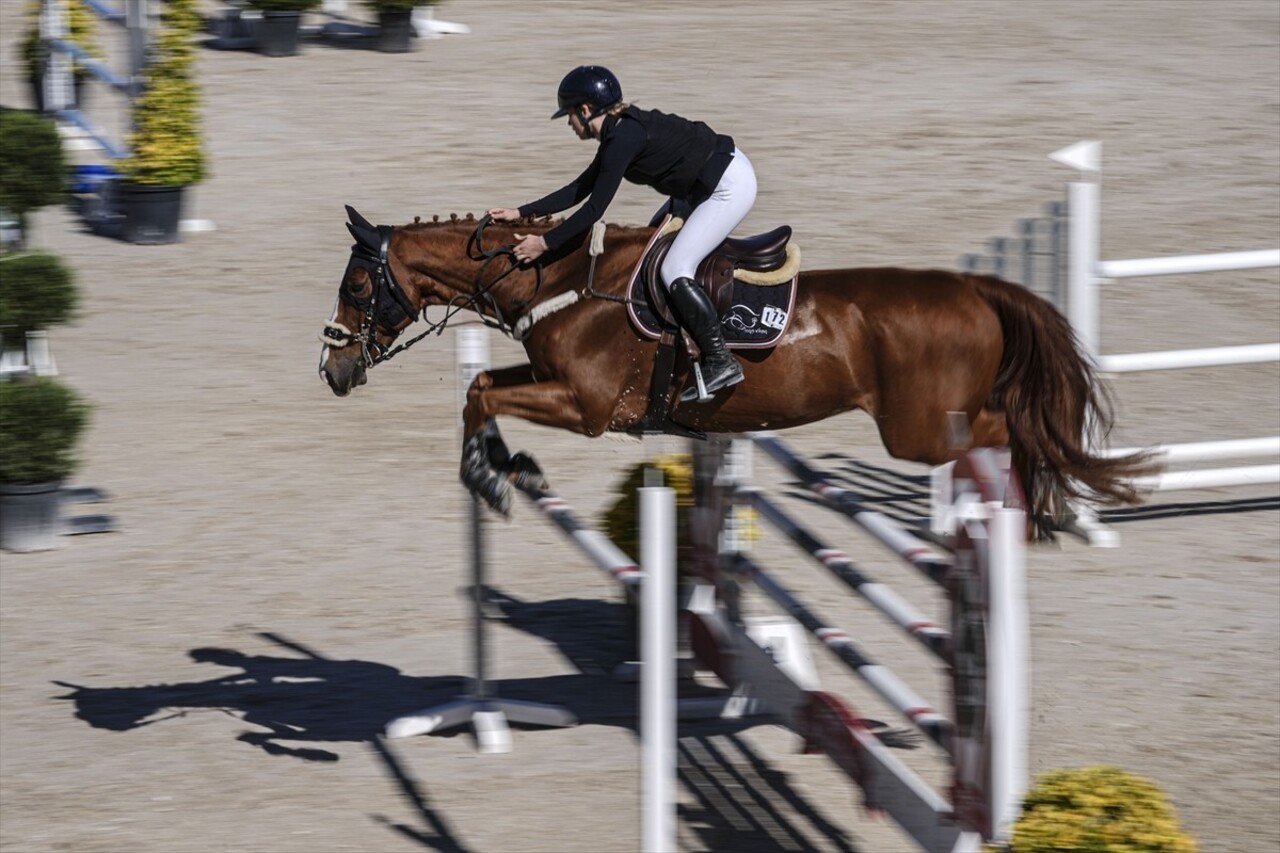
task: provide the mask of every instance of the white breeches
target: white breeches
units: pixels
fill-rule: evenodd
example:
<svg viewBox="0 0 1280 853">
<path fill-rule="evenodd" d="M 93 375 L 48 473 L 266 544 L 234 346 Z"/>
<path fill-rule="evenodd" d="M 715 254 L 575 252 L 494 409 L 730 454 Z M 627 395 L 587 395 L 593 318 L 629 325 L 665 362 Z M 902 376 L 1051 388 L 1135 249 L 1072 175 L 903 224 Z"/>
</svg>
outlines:
<svg viewBox="0 0 1280 853">
<path fill-rule="evenodd" d="M 752 207 L 757 193 L 757 180 L 753 166 L 745 154 L 735 148 L 734 156 L 711 196 L 694 209 L 674 240 L 661 266 L 660 273 L 664 284 L 669 288 L 671 283 L 680 277 L 694 278 L 697 266 L 729 235 L 746 216 Z"/>
</svg>

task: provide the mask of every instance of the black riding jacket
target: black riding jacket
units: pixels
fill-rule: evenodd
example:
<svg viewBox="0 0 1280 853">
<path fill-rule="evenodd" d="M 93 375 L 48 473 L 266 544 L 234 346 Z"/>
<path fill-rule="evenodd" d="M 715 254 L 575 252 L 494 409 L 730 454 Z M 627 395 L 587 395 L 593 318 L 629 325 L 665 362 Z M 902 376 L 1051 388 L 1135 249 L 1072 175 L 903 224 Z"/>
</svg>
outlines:
<svg viewBox="0 0 1280 853">
<path fill-rule="evenodd" d="M 695 206 L 709 196 L 714 190 L 733 156 L 734 143 L 731 137 L 717 134 L 705 124 L 670 114 L 628 106 L 618 115 L 608 116 L 603 123 L 598 151 L 589 167 L 572 182 L 550 194 L 520 207 L 519 212 L 524 216 L 558 213 L 589 197 L 587 203 L 544 236 L 549 249 L 554 250 L 584 233 L 602 217 L 624 178 L 633 183 L 650 186 L 662 193 Z"/>
</svg>

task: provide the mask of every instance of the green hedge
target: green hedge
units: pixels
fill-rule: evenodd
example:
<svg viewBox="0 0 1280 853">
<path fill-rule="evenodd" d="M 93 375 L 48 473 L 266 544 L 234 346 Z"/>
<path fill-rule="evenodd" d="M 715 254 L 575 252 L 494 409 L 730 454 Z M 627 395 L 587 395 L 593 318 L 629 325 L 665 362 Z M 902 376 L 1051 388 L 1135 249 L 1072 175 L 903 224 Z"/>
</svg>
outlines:
<svg viewBox="0 0 1280 853">
<path fill-rule="evenodd" d="M 62 324 L 74 319 L 79 302 L 79 292 L 75 285 L 73 272 L 59 257 L 47 253 L 31 252 L 0 257 L 0 333 L 8 340 L 13 332 L 20 333 Z"/>
<path fill-rule="evenodd" d="M 80 461 L 76 453 L 77 442 L 89 419 L 90 406 L 75 392 L 49 376 L 0 382 L 0 482 L 25 485 L 58 481 L 66 478 L 78 468 Z"/>
<path fill-rule="evenodd" d="M 61 139 L 53 121 L 35 113 L 15 110 L 0 110 L 0 206 L 16 216 L 25 225 L 26 214 L 37 208 L 57 203 L 64 198 L 69 184 L 69 169 L 64 157 Z"/>
</svg>

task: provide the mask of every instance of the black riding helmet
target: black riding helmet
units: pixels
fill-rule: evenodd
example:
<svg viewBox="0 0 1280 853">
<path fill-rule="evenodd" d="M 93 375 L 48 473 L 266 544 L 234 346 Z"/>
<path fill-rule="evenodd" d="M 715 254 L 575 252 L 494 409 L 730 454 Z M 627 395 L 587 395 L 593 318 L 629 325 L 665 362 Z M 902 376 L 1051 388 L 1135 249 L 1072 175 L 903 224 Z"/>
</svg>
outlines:
<svg viewBox="0 0 1280 853">
<path fill-rule="evenodd" d="M 610 107 L 622 100 L 622 90 L 617 77 L 610 71 L 602 66 L 589 65 L 576 67 L 564 77 L 559 86 L 558 93 L 558 101 L 559 109 L 551 116 L 553 120 L 564 116 L 581 104 L 588 104 L 593 111 L 588 120 L 601 114 Z"/>
</svg>

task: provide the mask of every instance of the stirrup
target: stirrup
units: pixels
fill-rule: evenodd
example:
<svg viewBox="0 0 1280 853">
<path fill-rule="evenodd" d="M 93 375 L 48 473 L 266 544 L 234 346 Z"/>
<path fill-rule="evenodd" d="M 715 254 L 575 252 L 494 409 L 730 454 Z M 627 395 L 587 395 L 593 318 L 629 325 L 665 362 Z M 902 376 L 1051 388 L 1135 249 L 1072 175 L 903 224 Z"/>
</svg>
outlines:
<svg viewBox="0 0 1280 853">
<path fill-rule="evenodd" d="M 745 377 L 740 365 L 733 357 L 729 356 L 729 360 L 724 369 L 708 383 L 703 375 L 701 362 L 695 362 L 693 366 L 694 376 L 694 385 L 683 392 L 680 397 L 680 402 L 707 402 L 719 391 L 742 382 Z"/>
</svg>

